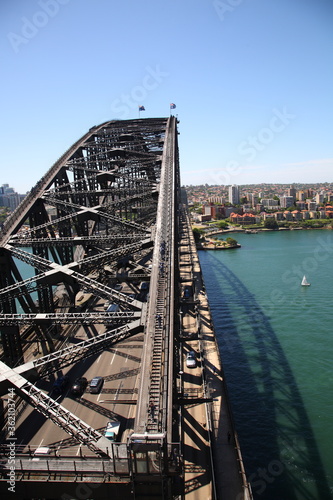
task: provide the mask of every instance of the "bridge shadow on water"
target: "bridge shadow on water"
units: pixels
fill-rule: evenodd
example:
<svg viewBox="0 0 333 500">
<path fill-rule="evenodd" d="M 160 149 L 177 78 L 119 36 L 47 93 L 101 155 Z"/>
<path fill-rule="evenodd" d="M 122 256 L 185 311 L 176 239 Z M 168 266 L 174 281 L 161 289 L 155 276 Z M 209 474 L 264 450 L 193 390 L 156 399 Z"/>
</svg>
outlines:
<svg viewBox="0 0 333 500">
<path fill-rule="evenodd" d="M 332 499 L 328 482 L 313 432 L 292 369 L 267 316 L 261 309 L 255 298 L 238 278 L 216 256 L 211 255 L 201 259 L 208 297 L 215 325 L 222 325 L 221 330 L 215 330 L 219 345 L 232 408 L 248 479 L 251 483 L 255 500 L 328 500 Z"/>
</svg>

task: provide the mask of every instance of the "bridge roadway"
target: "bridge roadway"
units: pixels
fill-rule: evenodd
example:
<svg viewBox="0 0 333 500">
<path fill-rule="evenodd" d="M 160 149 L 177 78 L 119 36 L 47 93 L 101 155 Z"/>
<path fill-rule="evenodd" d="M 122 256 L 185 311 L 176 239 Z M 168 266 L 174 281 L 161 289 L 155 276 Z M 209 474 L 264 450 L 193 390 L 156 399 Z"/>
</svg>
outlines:
<svg viewBox="0 0 333 500">
<path fill-rule="evenodd" d="M 178 498 L 251 498 L 224 390 L 222 372 L 192 233 L 185 206 L 180 200 L 180 188 L 176 119 L 172 118 L 109 122 L 93 128 L 57 161 L 6 223 L 0 247 L 2 361 L 0 365 L 0 384 L 3 408 L 0 471 L 0 490 L 6 491 L 8 475 L 8 449 L 14 431 L 16 496 L 10 498 L 81 498 L 84 484 L 88 498 Z M 74 396 L 69 389 L 79 375 L 90 380 L 101 375 L 105 383 L 96 395 L 85 389 L 82 395 Z M 115 444 L 103 437 L 108 421 L 120 421 L 120 433 Z M 13 257 L 31 266 L 35 276 L 23 279 Z M 52 388 L 56 375 L 68 376 L 69 382 L 59 394 Z M 197 367 L 187 368 L 186 352 L 196 350 Z M 15 405 L 15 430 L 10 429 L 10 398 Z M 113 313 L 105 311 L 110 301 L 119 309 Z M 226 429 L 232 433 L 232 443 L 226 443 Z M 33 252 L 22 249 L 24 239 Z"/>
</svg>

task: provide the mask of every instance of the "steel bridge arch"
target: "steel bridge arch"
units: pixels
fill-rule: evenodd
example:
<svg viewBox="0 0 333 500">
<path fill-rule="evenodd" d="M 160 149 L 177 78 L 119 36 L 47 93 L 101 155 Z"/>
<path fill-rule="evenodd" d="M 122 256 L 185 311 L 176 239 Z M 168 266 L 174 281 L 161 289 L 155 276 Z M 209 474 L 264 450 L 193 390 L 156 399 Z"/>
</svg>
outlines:
<svg viewBox="0 0 333 500">
<path fill-rule="evenodd" d="M 23 201 L 4 223 L 0 236 L 0 326 L 1 342 L 0 387 L 10 383 L 22 398 L 82 443 L 88 443 L 93 451 L 103 456 L 107 453 L 105 441 L 99 433 L 57 404 L 56 411 L 54 401 L 24 377 L 32 367 L 40 378 L 55 370 L 55 366 L 70 364 L 141 330 L 145 334 L 146 344 L 141 370 L 145 377 L 141 376 L 140 397 L 135 426 L 135 435 L 148 434 L 171 441 L 173 374 L 173 354 L 172 350 L 176 275 L 175 270 L 175 240 L 179 178 L 177 131 L 177 119 L 172 117 L 165 118 L 105 122 L 92 128 L 65 152 L 29 192 Z M 114 322 L 116 327 L 72 349 L 60 348 L 57 341 L 59 325 L 100 323 L 102 319 L 75 309 L 75 298 L 80 294 L 112 301 L 120 305 L 122 311 L 103 315 L 106 323 Z M 151 290 L 148 303 L 125 295 L 109 285 L 110 281 L 132 282 L 138 278 L 150 282 Z M 26 345 L 40 342 L 43 350 L 42 362 L 26 362 Z M 29 266 L 29 277 L 22 276 L 19 261 Z M 152 403 L 156 406 L 158 418 L 152 421 L 149 408 Z M 149 390 L 147 390 L 144 379 L 149 373 Z M 150 259 L 151 267 L 138 263 Z M 56 292 L 62 289 L 62 298 Z M 62 300 L 62 309 L 60 314 L 59 305 Z"/>
</svg>

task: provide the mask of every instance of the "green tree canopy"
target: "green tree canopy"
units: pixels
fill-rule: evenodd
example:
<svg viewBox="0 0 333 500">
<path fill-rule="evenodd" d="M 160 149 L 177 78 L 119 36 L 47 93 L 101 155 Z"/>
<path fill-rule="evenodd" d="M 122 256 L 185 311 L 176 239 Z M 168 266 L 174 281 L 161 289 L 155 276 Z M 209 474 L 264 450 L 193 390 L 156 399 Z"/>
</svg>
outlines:
<svg viewBox="0 0 333 500">
<path fill-rule="evenodd" d="M 278 229 L 278 224 L 275 218 L 267 218 L 264 223 L 264 227 L 268 229 Z"/>
<path fill-rule="evenodd" d="M 226 239 L 226 243 L 231 246 L 236 246 L 238 244 L 237 240 L 233 239 L 235 238 L 227 237 Z"/>
<path fill-rule="evenodd" d="M 196 243 L 200 241 L 201 238 L 204 233 L 204 231 L 203 229 L 195 228 L 197 227 L 193 228 L 193 232 L 194 238 Z"/>
</svg>

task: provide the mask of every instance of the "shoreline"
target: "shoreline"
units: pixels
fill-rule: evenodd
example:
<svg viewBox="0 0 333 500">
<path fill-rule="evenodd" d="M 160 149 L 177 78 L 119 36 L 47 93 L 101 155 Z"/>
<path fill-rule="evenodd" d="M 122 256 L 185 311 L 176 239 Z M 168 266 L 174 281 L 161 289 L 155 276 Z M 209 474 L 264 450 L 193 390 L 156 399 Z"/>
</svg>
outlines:
<svg viewBox="0 0 333 500">
<path fill-rule="evenodd" d="M 212 236 L 221 234 L 240 233 L 253 234 L 257 234 L 260 232 L 272 232 L 300 230 L 306 230 L 304 231 L 311 230 L 333 230 L 333 226 L 331 227 L 323 226 L 325 227 L 294 227 L 286 228 L 284 227 L 276 229 L 264 228 L 255 228 L 249 229 L 239 228 L 235 228 L 223 230 L 218 230 L 210 232 L 208 236 Z M 202 230 L 202 226 L 198 226 L 193 224 L 192 227 L 192 231 L 195 227 Z"/>
<path fill-rule="evenodd" d="M 236 245 L 225 245 L 227 246 L 219 245 L 215 245 L 215 244 L 210 242 L 207 245 L 197 244 L 196 245 L 197 250 L 233 250 L 231 249 L 241 248 L 241 246 L 238 242 Z"/>
</svg>

